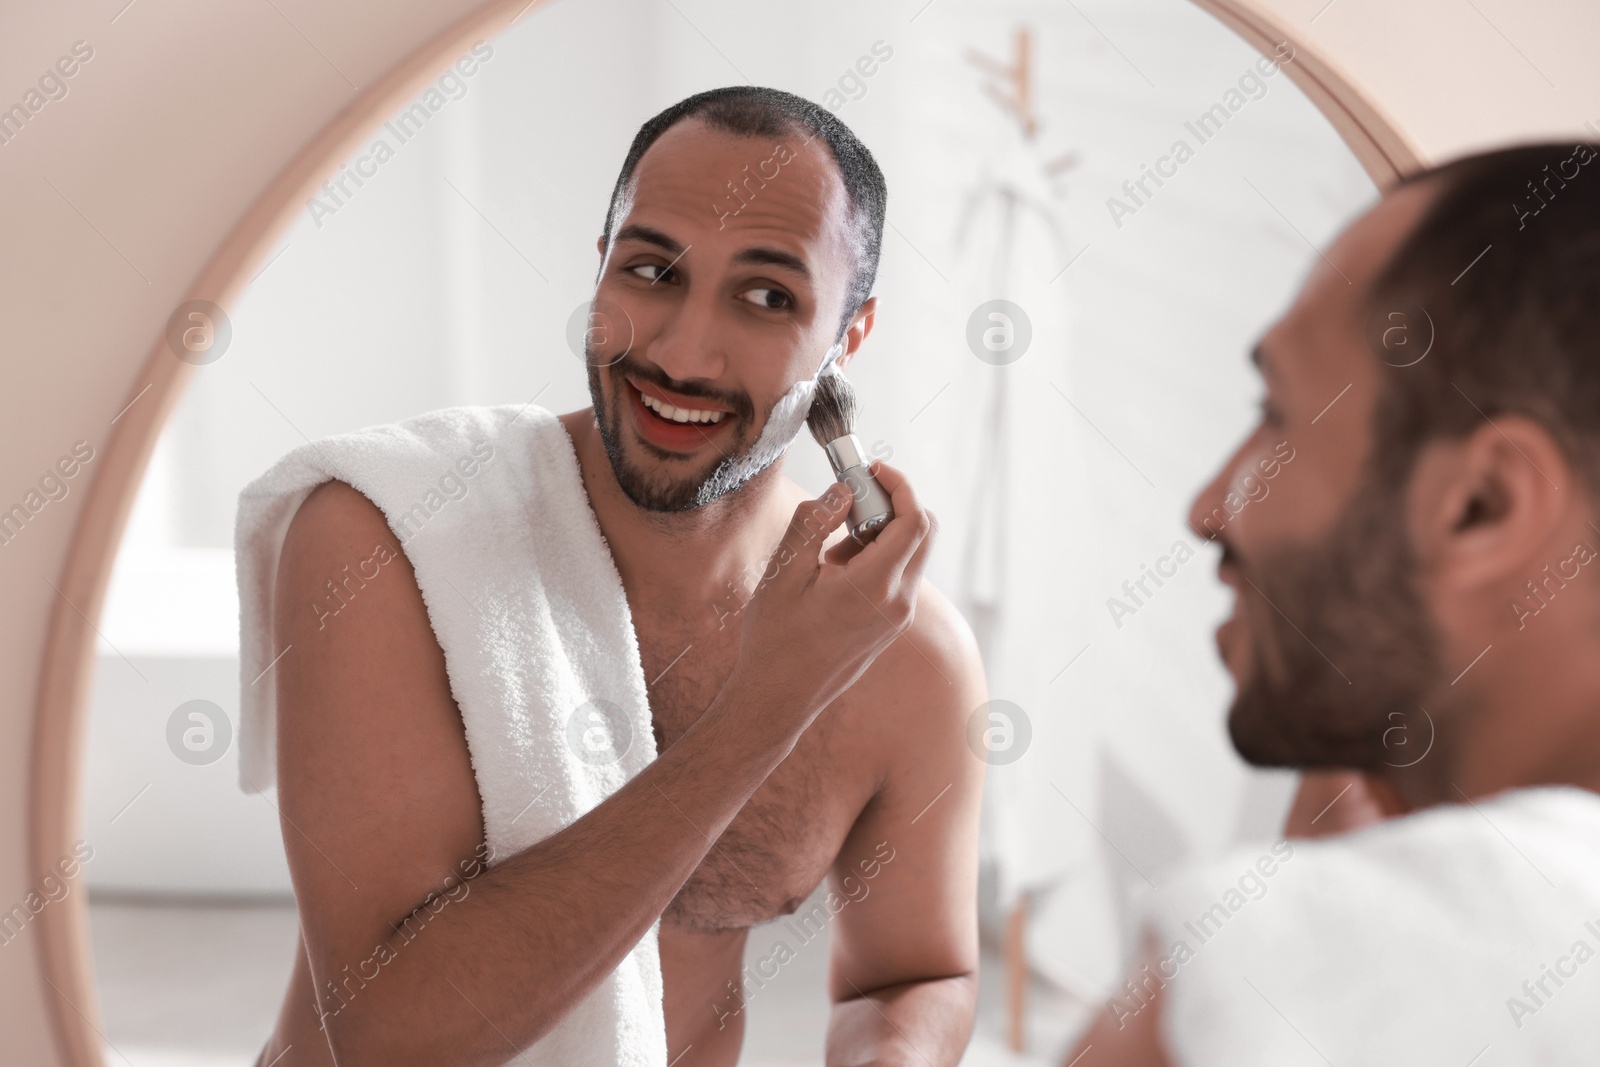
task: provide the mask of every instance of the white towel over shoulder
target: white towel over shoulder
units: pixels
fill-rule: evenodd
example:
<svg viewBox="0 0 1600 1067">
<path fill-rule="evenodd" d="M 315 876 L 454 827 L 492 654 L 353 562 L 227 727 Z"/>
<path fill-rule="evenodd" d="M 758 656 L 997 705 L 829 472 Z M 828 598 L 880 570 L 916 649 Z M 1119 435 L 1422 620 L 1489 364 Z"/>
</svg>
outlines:
<svg viewBox="0 0 1600 1067">
<path fill-rule="evenodd" d="M 275 783 L 276 659 L 294 651 L 273 648 L 273 600 L 278 559 L 289 522 L 312 488 L 335 478 L 353 486 L 381 508 L 412 566 L 460 708 L 481 801 L 487 843 L 498 862 L 569 825 L 649 764 L 657 755 L 638 646 L 621 580 L 588 501 L 570 438 L 556 417 L 541 407 L 512 406 L 452 409 L 322 440 L 297 449 L 241 492 L 235 542 L 241 610 L 241 786 L 254 793 Z M 653 927 L 614 973 L 538 1044 L 514 1062 L 531 1065 L 665 1067 L 666 1047 L 657 928 Z M 354 560 L 316 610 L 320 618 L 360 592 L 362 562 Z"/>
<path fill-rule="evenodd" d="M 1114 1001 L 1126 1014 L 1144 1011 L 1145 990 L 1158 991 L 1163 1039 L 1179 1067 L 1272 1067 L 1445 1064 L 1497 1067 L 1600 1063 L 1600 797 L 1583 789 L 1553 786 L 1509 791 L 1474 803 L 1441 805 L 1344 835 L 1238 851 L 1176 879 L 1147 912 L 1157 963 Z"/>
</svg>

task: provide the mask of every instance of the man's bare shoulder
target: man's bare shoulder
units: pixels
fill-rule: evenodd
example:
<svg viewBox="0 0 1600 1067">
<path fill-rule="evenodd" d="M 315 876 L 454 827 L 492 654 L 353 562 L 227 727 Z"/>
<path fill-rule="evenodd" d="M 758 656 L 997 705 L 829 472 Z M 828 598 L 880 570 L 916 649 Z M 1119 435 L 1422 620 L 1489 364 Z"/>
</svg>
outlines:
<svg viewBox="0 0 1600 1067">
<path fill-rule="evenodd" d="M 930 582 L 923 580 L 911 626 L 881 654 L 857 686 L 854 696 L 881 725 L 898 758 L 916 760 L 926 755 L 925 744 L 932 742 L 946 748 L 954 741 L 964 742 L 965 719 L 987 698 L 984 670 L 974 635 L 960 611 Z"/>
<path fill-rule="evenodd" d="M 394 543 L 395 539 L 381 510 L 366 496 L 345 481 L 331 480 L 322 483 L 312 490 L 302 502 L 291 522 L 284 543 L 284 557 L 292 552 L 298 557 L 338 548 L 347 549 L 358 546 L 369 550 L 375 537 Z"/>
<path fill-rule="evenodd" d="M 315 650 L 319 659 L 356 653 L 369 668 L 406 661 L 419 666 L 413 656 L 420 652 L 441 656 L 412 567 L 381 509 L 358 490 L 343 481 L 327 481 L 311 491 L 295 513 L 286 532 L 278 567 L 274 625 L 281 647 L 300 640 L 302 649 Z"/>
<path fill-rule="evenodd" d="M 950 599 L 930 581 L 924 579 L 920 586 L 915 614 L 909 633 L 937 652 L 943 658 L 941 663 L 982 674 L 982 665 L 975 636 L 965 618 Z"/>
<path fill-rule="evenodd" d="M 965 619 L 949 598 L 930 582 L 922 580 L 911 625 L 874 665 L 875 683 L 885 685 L 921 700 L 934 700 L 943 704 L 945 696 L 984 688 L 984 672 L 975 637 Z"/>
</svg>

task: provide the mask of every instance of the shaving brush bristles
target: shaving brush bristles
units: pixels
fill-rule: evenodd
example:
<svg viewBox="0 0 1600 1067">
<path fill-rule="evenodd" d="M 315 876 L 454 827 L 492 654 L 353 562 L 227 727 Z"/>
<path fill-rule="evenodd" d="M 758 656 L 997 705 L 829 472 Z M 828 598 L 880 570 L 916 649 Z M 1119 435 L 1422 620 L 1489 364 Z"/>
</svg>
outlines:
<svg viewBox="0 0 1600 1067">
<path fill-rule="evenodd" d="M 834 372 L 821 375 L 817 380 L 812 402 L 806 421 L 817 443 L 823 446 L 853 433 L 857 412 L 857 402 L 854 390 L 842 373 Z"/>
<path fill-rule="evenodd" d="M 858 409 L 854 389 L 841 373 L 834 372 L 821 375 L 817 380 L 806 422 L 825 453 L 837 479 L 849 487 L 853 498 L 846 521 L 851 537 L 859 544 L 866 545 L 894 516 L 892 500 L 870 471 L 870 461 L 862 453 L 861 444 L 853 433 Z"/>
<path fill-rule="evenodd" d="M 858 544 L 866 545 L 894 516 L 892 503 L 887 493 L 870 472 L 868 460 L 861 453 L 860 443 L 853 434 L 858 409 L 854 389 L 840 372 L 822 374 L 817 380 L 807 422 L 817 442 L 822 446 L 837 479 L 850 488 L 853 497 L 846 522 L 851 536 Z"/>
</svg>

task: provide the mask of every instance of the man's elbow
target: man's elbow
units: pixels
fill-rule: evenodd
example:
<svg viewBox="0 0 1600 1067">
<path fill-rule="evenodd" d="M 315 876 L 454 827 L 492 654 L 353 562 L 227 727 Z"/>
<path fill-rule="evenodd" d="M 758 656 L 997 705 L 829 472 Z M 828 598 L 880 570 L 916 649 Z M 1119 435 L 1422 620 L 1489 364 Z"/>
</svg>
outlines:
<svg viewBox="0 0 1600 1067">
<path fill-rule="evenodd" d="M 867 999 L 892 999 L 909 993 L 935 989 L 941 996 L 951 998 L 952 1003 L 969 1002 L 975 1004 L 977 996 L 977 975 L 975 968 L 900 978 L 863 987 L 847 980 L 845 988 L 833 998 L 836 1005 Z"/>
</svg>

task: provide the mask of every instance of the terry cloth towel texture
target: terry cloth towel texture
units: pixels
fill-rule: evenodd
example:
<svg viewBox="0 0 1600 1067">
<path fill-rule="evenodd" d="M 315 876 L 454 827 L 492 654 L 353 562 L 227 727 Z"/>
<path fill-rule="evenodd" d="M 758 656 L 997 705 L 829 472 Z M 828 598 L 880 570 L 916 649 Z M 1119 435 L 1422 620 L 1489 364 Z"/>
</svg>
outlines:
<svg viewBox="0 0 1600 1067">
<path fill-rule="evenodd" d="M 1146 912 L 1151 945 L 1159 961 L 1112 1001 L 1134 1015 L 1157 989 L 1162 1033 L 1174 1063 L 1186 1067 L 1305 1067 L 1438 1063 L 1494 1067 L 1600 1063 L 1600 796 L 1579 788 L 1551 786 L 1513 790 L 1469 803 L 1444 804 L 1342 835 L 1242 850 L 1176 878 Z"/>
</svg>

